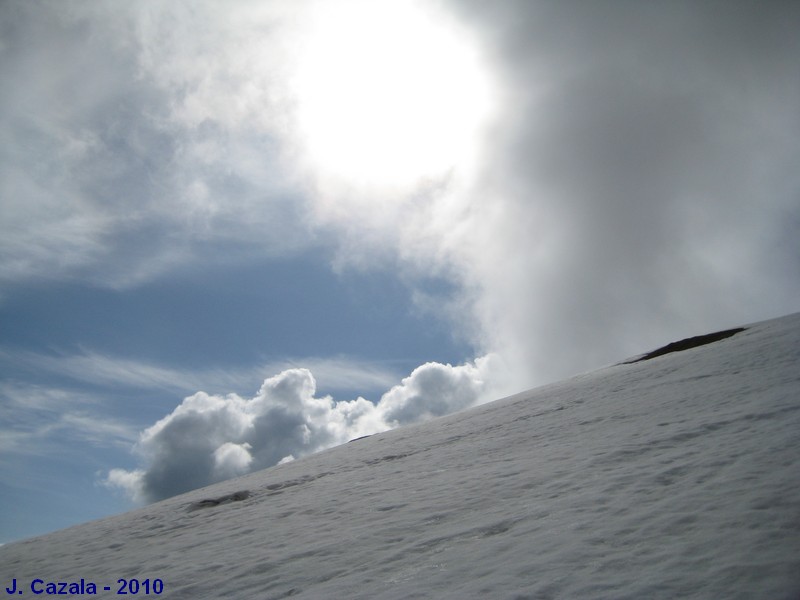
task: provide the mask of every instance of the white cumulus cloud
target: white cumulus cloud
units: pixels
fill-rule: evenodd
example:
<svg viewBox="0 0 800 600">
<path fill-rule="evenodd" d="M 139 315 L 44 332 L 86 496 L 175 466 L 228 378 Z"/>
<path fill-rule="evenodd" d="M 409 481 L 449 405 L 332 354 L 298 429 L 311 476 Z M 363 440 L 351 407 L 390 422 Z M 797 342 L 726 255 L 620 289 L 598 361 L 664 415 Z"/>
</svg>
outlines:
<svg viewBox="0 0 800 600">
<path fill-rule="evenodd" d="M 308 369 L 301 368 L 289 369 L 267 379 L 252 398 L 243 398 L 235 394 L 223 396 L 198 392 L 188 397 L 169 414 L 141 433 L 136 449 L 143 462 L 142 468 L 132 470 L 112 469 L 104 480 L 107 486 L 124 490 L 132 499 L 150 501 L 161 499 L 254 470 L 262 469 L 366 435 L 453 412 L 492 398 L 499 390 L 491 384 L 503 367 L 495 357 L 485 356 L 471 363 L 455 366 L 426 362 L 390 390 L 375 404 L 361 397 L 347 401 L 336 401 L 329 396 L 316 397 L 316 380 Z"/>
</svg>

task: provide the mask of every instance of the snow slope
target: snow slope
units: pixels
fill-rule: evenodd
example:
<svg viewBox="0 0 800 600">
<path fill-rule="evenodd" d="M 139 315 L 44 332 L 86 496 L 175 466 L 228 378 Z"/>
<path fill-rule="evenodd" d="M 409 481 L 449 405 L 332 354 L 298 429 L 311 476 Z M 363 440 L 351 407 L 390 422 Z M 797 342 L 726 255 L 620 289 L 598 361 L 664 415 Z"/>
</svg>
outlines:
<svg viewBox="0 0 800 600">
<path fill-rule="evenodd" d="M 639 362 L 617 365 L 436 420 L 363 439 L 300 460 L 175 497 L 120 516 L 104 519 L 0 548 L 0 582 L 8 587 L 14 577 L 29 598 L 31 580 L 96 582 L 99 597 L 114 597 L 118 578 L 162 579 L 165 598 L 615 598 L 800 599 L 800 314 L 757 324 L 721 341 Z"/>
</svg>

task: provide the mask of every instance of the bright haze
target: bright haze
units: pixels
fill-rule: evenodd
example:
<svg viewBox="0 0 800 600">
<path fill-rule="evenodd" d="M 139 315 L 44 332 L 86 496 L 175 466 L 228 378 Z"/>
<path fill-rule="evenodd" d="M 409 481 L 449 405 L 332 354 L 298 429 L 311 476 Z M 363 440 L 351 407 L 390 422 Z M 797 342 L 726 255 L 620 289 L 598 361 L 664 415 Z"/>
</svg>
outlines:
<svg viewBox="0 0 800 600">
<path fill-rule="evenodd" d="M 276 464 L 364 435 L 444 414 L 625 358 L 676 339 L 796 311 L 800 288 L 800 6 L 795 2 L 700 2 L 248 1 L 154 3 L 4 2 L 0 11 L 0 257 L 0 496 L 7 507 L 0 522 L 1 542 L 47 531 Z"/>
</svg>

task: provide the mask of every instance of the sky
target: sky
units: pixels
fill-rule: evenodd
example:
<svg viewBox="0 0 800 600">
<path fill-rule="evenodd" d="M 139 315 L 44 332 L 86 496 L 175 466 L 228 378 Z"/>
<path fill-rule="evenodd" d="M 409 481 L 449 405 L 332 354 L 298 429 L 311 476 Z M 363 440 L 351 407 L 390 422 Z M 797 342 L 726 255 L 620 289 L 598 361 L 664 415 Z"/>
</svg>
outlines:
<svg viewBox="0 0 800 600">
<path fill-rule="evenodd" d="M 467 0 L 148 2 L 11 1 L 0 4 L 0 72 L 6 84 L 0 91 L 0 415 L 0 543 L 64 527 L 313 452 L 370 433 L 423 420 L 624 359 L 672 340 L 795 312 L 800 298 L 800 61 L 800 7 L 794 2 L 478 2 Z"/>
</svg>

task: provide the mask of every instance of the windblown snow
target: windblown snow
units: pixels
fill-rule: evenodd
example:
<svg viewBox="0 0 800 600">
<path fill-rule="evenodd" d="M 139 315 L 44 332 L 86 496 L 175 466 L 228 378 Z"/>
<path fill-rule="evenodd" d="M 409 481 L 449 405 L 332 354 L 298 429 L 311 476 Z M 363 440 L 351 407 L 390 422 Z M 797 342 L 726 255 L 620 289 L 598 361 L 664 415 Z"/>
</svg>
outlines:
<svg viewBox="0 0 800 600">
<path fill-rule="evenodd" d="M 800 599 L 800 313 L 745 327 L 726 338 L 644 360 L 620 364 L 452 415 L 353 441 L 334 449 L 153 504 L 143 509 L 0 547 L 0 574 L 6 588 L 15 580 L 24 595 L 31 596 L 31 582 L 95 582 L 100 598 L 115 596 L 119 579 L 162 580 L 164 598 L 403 598 L 627 598 Z"/>
</svg>

